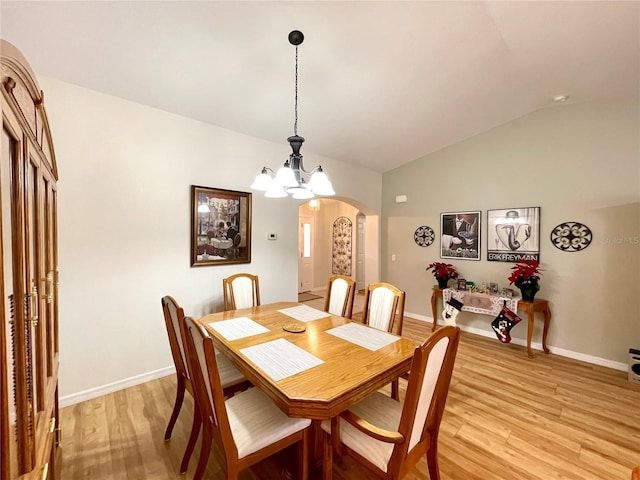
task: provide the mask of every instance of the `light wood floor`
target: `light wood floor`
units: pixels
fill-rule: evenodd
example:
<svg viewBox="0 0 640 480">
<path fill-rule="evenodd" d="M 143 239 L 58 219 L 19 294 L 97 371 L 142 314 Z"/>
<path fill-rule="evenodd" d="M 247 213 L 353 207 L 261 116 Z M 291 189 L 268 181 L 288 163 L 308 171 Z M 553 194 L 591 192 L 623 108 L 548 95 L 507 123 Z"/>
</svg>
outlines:
<svg viewBox="0 0 640 480">
<path fill-rule="evenodd" d="M 539 352 L 535 359 L 529 359 L 523 346 L 503 345 L 498 341 L 463 333 L 439 438 L 439 455 L 442 480 L 544 480 L 557 479 L 580 480 L 630 480 L 632 466 L 640 464 L 640 386 L 630 384 L 625 373 Z M 122 480 L 191 479 L 195 469 L 197 449 L 186 476 L 179 475 L 178 468 L 190 430 L 193 407 L 190 397 L 186 399 L 171 440 L 164 443 L 163 436 L 175 397 L 175 379 L 171 376 L 62 409 L 62 415 L 61 480 L 109 479 Z M 242 480 L 270 480 L 278 478 L 282 466 L 295 464 L 294 451 L 286 451 L 255 466 L 241 475 Z M 334 479 L 339 480 L 358 480 L 370 476 L 352 461 L 335 458 Z M 404 334 L 419 341 L 430 333 L 430 324 L 406 318 Z M 225 478 L 213 453 L 205 478 L 215 480 Z M 408 480 L 429 479 L 425 463 L 422 459 L 415 469 L 404 478 Z M 308 304 L 322 308 L 322 301 L 316 300 Z M 319 472 L 311 477 L 319 479 Z"/>
</svg>

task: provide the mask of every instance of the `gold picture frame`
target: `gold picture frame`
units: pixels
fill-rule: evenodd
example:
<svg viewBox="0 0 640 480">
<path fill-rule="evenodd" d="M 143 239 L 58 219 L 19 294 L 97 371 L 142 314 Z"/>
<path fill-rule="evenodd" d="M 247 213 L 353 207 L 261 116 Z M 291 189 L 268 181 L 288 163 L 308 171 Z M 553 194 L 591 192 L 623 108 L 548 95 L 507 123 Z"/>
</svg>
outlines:
<svg viewBox="0 0 640 480">
<path fill-rule="evenodd" d="M 191 266 L 207 266 L 229 264 L 251 263 L 251 225 L 252 193 L 191 185 Z"/>
</svg>

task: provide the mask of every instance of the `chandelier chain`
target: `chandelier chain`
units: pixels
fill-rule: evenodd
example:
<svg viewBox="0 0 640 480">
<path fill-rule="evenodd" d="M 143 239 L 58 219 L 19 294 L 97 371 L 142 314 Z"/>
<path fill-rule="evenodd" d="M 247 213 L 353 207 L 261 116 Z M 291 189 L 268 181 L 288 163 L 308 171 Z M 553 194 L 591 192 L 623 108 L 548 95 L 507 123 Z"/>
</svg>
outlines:
<svg viewBox="0 0 640 480">
<path fill-rule="evenodd" d="M 297 135 L 298 113 L 298 47 L 296 44 L 295 51 L 296 49 L 295 62 L 295 104 L 294 111 L 295 115 L 294 128 L 294 135 Z"/>
</svg>

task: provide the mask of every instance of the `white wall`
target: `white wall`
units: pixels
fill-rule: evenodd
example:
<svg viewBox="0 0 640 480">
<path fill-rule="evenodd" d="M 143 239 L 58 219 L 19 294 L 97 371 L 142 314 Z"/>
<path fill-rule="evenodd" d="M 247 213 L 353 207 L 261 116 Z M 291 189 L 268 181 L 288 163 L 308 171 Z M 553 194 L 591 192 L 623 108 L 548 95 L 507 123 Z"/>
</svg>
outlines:
<svg viewBox="0 0 640 480">
<path fill-rule="evenodd" d="M 418 247 L 413 240 L 414 230 L 421 225 L 429 225 L 440 235 L 440 212 L 468 210 L 482 210 L 482 261 L 449 260 L 464 278 L 478 282 L 493 281 L 507 287 L 511 264 L 486 261 L 486 209 L 541 206 L 541 261 L 544 271 L 538 296 L 549 300 L 553 314 L 548 340 L 551 349 L 588 356 L 597 363 L 603 360 L 627 364 L 628 348 L 640 348 L 640 135 L 638 102 L 628 99 L 616 103 L 566 105 L 538 111 L 386 173 L 383 177 L 383 277 L 407 291 L 407 311 L 431 317 L 430 298 L 435 279 L 426 269 L 429 263 L 439 260 L 439 239 L 431 247 Z M 549 240 L 551 229 L 564 221 L 576 221 L 588 225 L 593 233 L 593 243 L 583 252 L 569 253 L 556 249 Z M 490 317 L 465 313 L 458 316 L 458 324 L 490 332 Z M 526 340 L 526 320 L 511 331 L 512 337 Z M 534 342 L 541 339 L 541 321 L 535 321 Z M 396 205 L 393 200 L 397 194 L 406 194 L 409 202 Z M 397 254 L 397 262 L 389 261 L 392 253 Z"/>
<path fill-rule="evenodd" d="M 315 242 L 314 251 L 315 256 L 314 263 L 314 288 L 322 287 L 326 287 L 327 279 L 333 274 L 332 270 L 333 240 L 333 224 L 337 218 L 344 216 L 348 218 L 352 223 L 352 260 L 351 277 L 355 280 L 356 228 L 356 217 L 358 210 L 352 206 L 340 201 L 326 199 L 322 200 L 320 209 L 315 214 L 316 234 L 314 238 Z"/>
<path fill-rule="evenodd" d="M 267 142 L 48 78 L 39 77 L 53 136 L 59 170 L 60 349 L 61 353 L 60 392 L 64 403 L 96 395 L 150 375 L 172 365 L 160 303 L 161 296 L 170 294 L 184 307 L 186 314 L 197 317 L 222 309 L 222 278 L 242 270 L 257 273 L 261 279 L 261 295 L 264 303 L 297 299 L 297 223 L 299 202 L 292 199 L 265 199 L 258 191 L 253 195 L 252 264 L 190 268 L 190 185 L 196 185 L 245 191 L 263 165 L 277 167 L 290 153 L 284 130 L 282 143 Z M 306 166 L 322 163 L 337 192 L 380 211 L 381 174 L 314 155 L 304 151 Z M 266 232 L 278 232 L 278 241 L 267 241 Z"/>
<path fill-rule="evenodd" d="M 313 256 L 314 276 L 312 289 L 317 291 L 326 290 L 328 277 L 332 275 L 333 223 L 339 217 L 344 216 L 350 219 L 352 223 L 352 266 L 351 277 L 356 281 L 357 229 L 357 216 L 359 212 L 366 214 L 365 235 L 364 285 L 366 285 L 380 281 L 380 241 L 379 214 L 368 208 L 358 208 L 354 205 L 347 203 L 345 199 L 335 200 L 331 198 L 324 198 L 319 201 L 319 210 L 311 210 L 307 203 L 300 206 L 300 215 L 311 215 L 315 228 L 313 232 Z"/>
</svg>

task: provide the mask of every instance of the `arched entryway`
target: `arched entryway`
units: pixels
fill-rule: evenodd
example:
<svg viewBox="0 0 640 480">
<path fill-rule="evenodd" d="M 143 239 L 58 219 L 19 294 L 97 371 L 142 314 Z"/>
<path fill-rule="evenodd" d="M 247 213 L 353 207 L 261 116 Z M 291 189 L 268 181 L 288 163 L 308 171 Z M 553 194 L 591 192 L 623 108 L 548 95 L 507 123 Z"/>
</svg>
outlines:
<svg viewBox="0 0 640 480">
<path fill-rule="evenodd" d="M 357 281 L 357 289 L 363 289 L 365 285 L 379 281 L 380 275 L 380 245 L 379 214 L 365 206 L 345 198 L 316 198 L 299 206 L 299 274 L 298 291 L 321 291 L 325 289 L 328 277 L 336 273 L 344 274 L 347 255 L 350 262 L 350 277 Z M 345 226 L 350 222 L 352 226 L 349 246 L 345 245 Z M 338 225 L 333 226 L 339 218 Z"/>
</svg>

